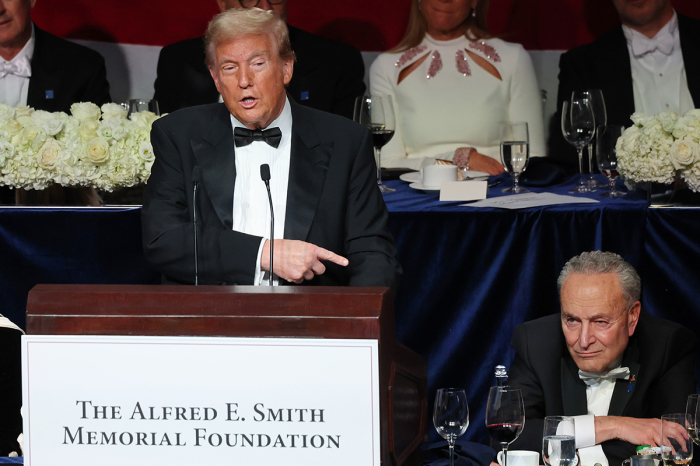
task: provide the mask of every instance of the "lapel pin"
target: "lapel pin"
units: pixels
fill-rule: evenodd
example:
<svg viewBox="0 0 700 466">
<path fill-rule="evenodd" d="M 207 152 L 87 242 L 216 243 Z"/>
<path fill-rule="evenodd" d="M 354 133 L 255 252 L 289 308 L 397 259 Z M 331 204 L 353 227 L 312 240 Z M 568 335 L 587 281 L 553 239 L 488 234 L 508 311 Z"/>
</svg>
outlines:
<svg viewBox="0 0 700 466">
<path fill-rule="evenodd" d="M 54 91 L 52 90 L 46 90 L 45 93 L 45 98 L 48 99 L 53 99 L 54 97 Z"/>
<path fill-rule="evenodd" d="M 309 100 L 309 91 L 302 91 L 300 97 L 301 100 Z"/>
<path fill-rule="evenodd" d="M 627 392 L 630 393 L 633 389 L 634 384 L 636 380 L 636 378 L 634 374 L 632 374 L 629 381 L 629 384 Z"/>
</svg>

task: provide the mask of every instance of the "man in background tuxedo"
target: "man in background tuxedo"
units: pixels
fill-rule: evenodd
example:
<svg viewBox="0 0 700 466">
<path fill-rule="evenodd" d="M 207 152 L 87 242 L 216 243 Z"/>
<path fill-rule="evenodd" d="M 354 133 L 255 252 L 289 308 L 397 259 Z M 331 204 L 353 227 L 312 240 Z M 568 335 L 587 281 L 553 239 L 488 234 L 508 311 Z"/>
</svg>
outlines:
<svg viewBox="0 0 700 466">
<path fill-rule="evenodd" d="M 146 189 L 142 214 L 144 252 L 150 264 L 163 273 L 165 283 L 194 283 L 197 259 L 199 284 L 257 285 L 270 276 L 270 240 L 274 238 L 274 280 L 317 285 L 395 286 L 400 273 L 395 245 L 387 226 L 388 214 L 377 184 L 371 134 L 364 127 L 341 117 L 302 106 L 287 97 L 285 87 L 293 76 L 294 58 L 286 26 L 277 13 L 254 8 L 228 10 L 216 16 L 208 26 L 205 42 L 210 75 L 224 102 L 181 109 L 154 122 L 151 137 L 156 159 Z M 270 215 L 267 192 L 261 177 L 262 164 L 270 165 L 271 196 L 276 220 L 274 237 L 270 233 Z M 193 226 L 196 205 L 198 253 L 195 259 Z M 196 181 L 198 185 L 196 201 L 192 198 Z"/>
<path fill-rule="evenodd" d="M 573 90 L 602 89 L 607 111 L 607 124 L 631 126 L 630 116 L 635 112 L 651 114 L 669 110 L 684 113 L 700 104 L 700 21 L 679 14 L 674 11 L 670 0 L 612 0 L 623 23 L 589 44 L 577 47 L 563 54 L 560 59 L 559 85 L 556 114 L 550 127 L 550 157 L 564 165 L 568 171 L 578 172 L 576 150 L 563 139 L 560 126 L 560 114 L 563 102 L 570 99 Z"/>
<path fill-rule="evenodd" d="M 22 404 L 21 359 L 21 336 L 24 332 L 8 319 L 0 315 L 0 457 L 7 456 L 12 452 L 21 453 L 20 447 L 17 441 L 18 437 L 22 431 L 22 419 L 20 411 Z"/>
<path fill-rule="evenodd" d="M 294 75 L 287 89 L 288 93 L 296 102 L 309 107 L 352 118 L 355 98 L 364 94 L 364 65 L 360 53 L 351 46 L 317 36 L 292 26 L 288 26 L 290 40 L 297 59 L 294 68 Z M 181 41 L 163 48 L 159 57 L 154 97 L 159 103 L 160 111 L 169 113 L 184 107 L 219 102 L 219 95 L 205 63 L 204 38 L 195 38 Z M 286 22 L 287 12 L 287 0 L 216 0 L 222 12 L 232 8 L 247 8 L 256 7 L 266 10 L 275 10 Z"/>
<path fill-rule="evenodd" d="M 696 381 L 693 375 L 697 340 L 693 333 L 680 325 L 641 313 L 640 295 L 641 283 L 636 271 L 618 255 L 594 250 L 573 258 L 565 265 L 558 280 L 561 305 L 560 313 L 522 324 L 515 329 L 511 344 L 516 354 L 510 370 L 509 384 L 522 390 L 526 413 L 525 429 L 511 448 L 541 451 L 544 416 L 561 415 L 574 416 L 577 448 L 583 465 L 598 463 L 619 466 L 624 459 L 633 455 L 637 445 L 660 446 L 661 414 L 684 412 L 688 395 L 695 393 Z"/>
</svg>

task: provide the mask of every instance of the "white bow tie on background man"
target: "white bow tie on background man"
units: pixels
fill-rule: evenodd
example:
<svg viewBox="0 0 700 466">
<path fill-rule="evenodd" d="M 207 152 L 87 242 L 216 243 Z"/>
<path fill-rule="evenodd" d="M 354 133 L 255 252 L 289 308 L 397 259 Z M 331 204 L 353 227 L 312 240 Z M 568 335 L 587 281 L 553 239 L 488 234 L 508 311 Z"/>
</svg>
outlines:
<svg viewBox="0 0 700 466">
<path fill-rule="evenodd" d="M 604 380 L 608 380 L 613 381 L 617 379 L 621 379 L 628 380 L 630 377 L 630 371 L 628 367 L 619 367 L 606 373 L 594 372 L 590 372 L 579 370 L 579 377 L 585 384 L 590 386 L 598 384 Z"/>
<path fill-rule="evenodd" d="M 635 58 L 638 58 L 646 54 L 657 50 L 665 55 L 669 55 L 673 52 L 674 41 L 673 36 L 666 28 L 658 33 L 654 38 L 650 39 L 638 33 L 633 35 L 632 42 L 632 48 Z"/>
<path fill-rule="evenodd" d="M 3 78 L 9 74 L 15 75 L 19 77 L 27 78 L 31 77 L 31 66 L 29 58 L 25 55 L 15 61 L 11 62 L 4 61 L 0 63 L 0 78 Z"/>
</svg>

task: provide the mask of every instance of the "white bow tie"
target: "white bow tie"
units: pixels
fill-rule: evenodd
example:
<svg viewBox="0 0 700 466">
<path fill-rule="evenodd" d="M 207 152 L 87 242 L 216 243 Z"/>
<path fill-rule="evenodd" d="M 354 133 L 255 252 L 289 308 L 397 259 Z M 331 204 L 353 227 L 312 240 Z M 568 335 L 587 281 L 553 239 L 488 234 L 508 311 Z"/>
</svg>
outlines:
<svg viewBox="0 0 700 466">
<path fill-rule="evenodd" d="M 9 74 L 15 75 L 19 77 L 23 77 L 27 78 L 31 77 L 31 65 L 28 57 L 25 55 L 15 61 L 9 62 L 6 61 L 0 62 L 0 78 L 3 78 Z"/>
<path fill-rule="evenodd" d="M 637 58 L 656 50 L 666 55 L 670 55 L 674 46 L 674 42 L 672 34 L 666 29 L 662 30 L 654 38 L 650 39 L 640 34 L 634 34 L 632 40 L 632 45 L 633 55 Z"/>
<path fill-rule="evenodd" d="M 629 379 L 630 375 L 630 371 L 628 367 L 619 367 L 606 373 L 594 372 L 590 372 L 579 370 L 579 376 L 581 380 L 589 386 L 598 384 L 604 380 Z"/>
</svg>

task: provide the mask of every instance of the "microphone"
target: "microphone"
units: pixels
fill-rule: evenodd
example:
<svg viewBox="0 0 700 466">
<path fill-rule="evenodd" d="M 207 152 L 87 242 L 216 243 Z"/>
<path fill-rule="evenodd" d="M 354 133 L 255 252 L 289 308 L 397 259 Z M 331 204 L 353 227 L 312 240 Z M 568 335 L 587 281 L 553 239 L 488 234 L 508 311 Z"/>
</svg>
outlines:
<svg viewBox="0 0 700 466">
<path fill-rule="evenodd" d="M 202 175 L 203 171 L 201 167 L 195 166 L 192 172 L 192 180 L 194 184 L 193 191 L 193 218 L 194 240 L 194 259 L 195 281 L 195 286 L 199 285 L 198 284 L 198 259 L 197 236 L 197 192 L 199 183 L 202 181 Z"/>
<path fill-rule="evenodd" d="M 271 219 L 270 242 L 270 265 L 269 286 L 273 286 L 273 270 L 274 232 L 274 217 L 273 204 L 271 195 L 270 186 L 269 182 L 271 177 L 270 174 L 270 168 L 268 164 L 263 164 L 260 166 L 261 180 L 265 183 L 267 190 L 270 208 Z"/>
</svg>

